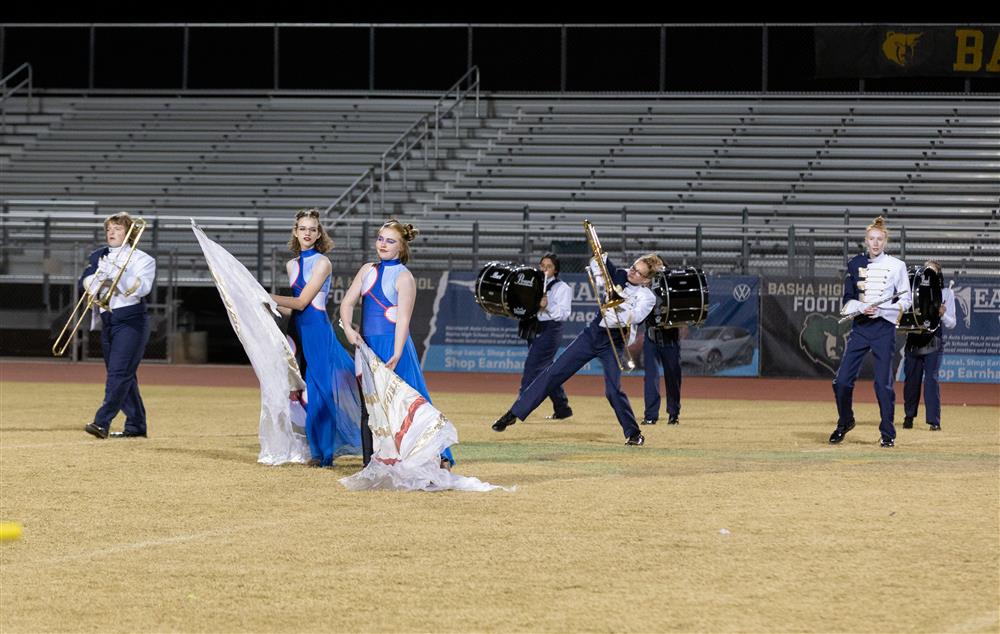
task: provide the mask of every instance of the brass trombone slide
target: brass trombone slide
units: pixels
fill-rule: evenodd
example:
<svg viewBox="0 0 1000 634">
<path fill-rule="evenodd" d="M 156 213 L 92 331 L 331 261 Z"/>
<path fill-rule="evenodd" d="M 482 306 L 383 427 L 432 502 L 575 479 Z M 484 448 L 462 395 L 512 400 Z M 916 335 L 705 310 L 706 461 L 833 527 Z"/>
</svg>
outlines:
<svg viewBox="0 0 1000 634">
<path fill-rule="evenodd" d="M 584 220 L 584 229 L 598 270 L 604 281 L 605 295 L 602 302 L 595 278 L 588 265 L 586 269 L 588 277 L 598 303 L 599 310 L 606 323 L 605 327 L 614 356 L 620 370 L 625 371 L 634 370 L 636 366 L 628 347 L 628 333 L 619 320 L 616 319 L 616 325 L 622 338 L 623 354 L 619 354 L 610 328 L 607 324 L 606 311 L 617 312 L 617 307 L 625 301 L 624 292 L 622 288 L 614 283 L 604 260 L 604 254 L 594 226 L 589 220 Z"/>
<path fill-rule="evenodd" d="M 131 246 L 123 264 L 114 263 L 118 268 L 118 272 L 112 280 L 95 271 L 89 287 L 85 289 L 52 346 L 52 352 L 54 356 L 62 356 L 73 341 L 78 330 L 83 321 L 95 306 L 108 309 L 112 298 L 138 244 L 140 238 L 146 227 L 146 221 L 141 218 L 136 218 L 126 234 L 122 244 Z"/>
</svg>

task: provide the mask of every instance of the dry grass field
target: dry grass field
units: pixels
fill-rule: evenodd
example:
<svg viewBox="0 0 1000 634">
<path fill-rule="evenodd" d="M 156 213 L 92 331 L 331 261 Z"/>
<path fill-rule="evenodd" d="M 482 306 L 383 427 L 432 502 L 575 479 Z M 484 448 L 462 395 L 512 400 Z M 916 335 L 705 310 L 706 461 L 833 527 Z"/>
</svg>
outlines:
<svg viewBox="0 0 1000 634">
<path fill-rule="evenodd" d="M 646 427 L 647 446 L 627 449 L 604 398 L 574 397 L 575 419 L 554 423 L 536 417 L 496 435 L 488 424 L 509 405 L 509 395 L 435 393 L 435 404 L 455 422 L 462 442 L 456 449 L 459 472 L 518 489 L 510 493 L 350 493 L 336 481 L 360 468 L 359 458 L 343 459 L 331 470 L 256 465 L 258 401 L 256 389 L 145 386 L 151 438 L 98 441 L 82 431 L 102 397 L 102 384 L 0 383 L 0 519 L 22 522 L 24 538 L 0 545 L 0 628 L 1 632 L 317 632 L 321 631 L 598 632 L 1000 632 L 1000 407 L 945 406 L 943 432 L 900 429 L 896 449 L 879 449 L 875 405 L 858 405 L 859 425 L 840 447 L 825 443 L 834 423 L 833 403 L 685 400 L 681 425 Z"/>
</svg>

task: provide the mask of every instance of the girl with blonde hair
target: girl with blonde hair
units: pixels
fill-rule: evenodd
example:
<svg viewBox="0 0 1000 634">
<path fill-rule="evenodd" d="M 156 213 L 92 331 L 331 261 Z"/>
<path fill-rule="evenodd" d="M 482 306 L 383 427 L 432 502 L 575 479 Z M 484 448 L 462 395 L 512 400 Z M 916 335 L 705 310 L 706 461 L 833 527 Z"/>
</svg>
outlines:
<svg viewBox="0 0 1000 634">
<path fill-rule="evenodd" d="M 833 385 L 838 412 L 838 424 L 828 441 L 838 445 L 856 424 L 853 409 L 853 389 L 865 356 L 871 351 L 875 364 L 874 389 L 880 412 L 880 447 L 893 447 L 896 435 L 894 424 L 894 376 L 892 368 L 896 327 L 902 312 L 910 306 L 909 283 L 904 262 L 885 253 L 889 235 L 884 218 L 879 216 L 867 228 L 865 236 L 866 252 L 851 259 L 847 264 L 847 272 L 844 283 L 842 315 L 858 313 L 854 318 L 845 351 Z"/>
</svg>

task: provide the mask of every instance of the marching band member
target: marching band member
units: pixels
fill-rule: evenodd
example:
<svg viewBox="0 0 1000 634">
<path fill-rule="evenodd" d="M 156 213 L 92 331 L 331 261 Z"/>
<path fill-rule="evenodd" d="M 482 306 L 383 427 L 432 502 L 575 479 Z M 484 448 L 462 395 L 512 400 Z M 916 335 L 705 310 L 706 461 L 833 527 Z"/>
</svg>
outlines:
<svg viewBox="0 0 1000 634">
<path fill-rule="evenodd" d="M 608 260 L 607 267 L 613 278 L 612 282 L 623 288 L 625 303 L 598 313 L 592 321 L 570 344 L 567 349 L 526 388 L 507 412 L 494 422 L 492 429 L 500 433 L 518 420 L 525 420 L 549 394 L 562 385 L 593 358 L 599 359 L 603 369 L 607 397 L 623 430 L 627 445 L 638 446 L 645 444 L 627 397 L 621 387 L 621 373 L 611 340 L 622 350 L 636 339 L 635 327 L 644 320 L 655 305 L 655 296 L 649 287 L 653 274 L 664 265 L 659 257 L 652 253 L 638 258 L 629 269 L 616 269 Z M 605 283 L 596 264 L 592 259 L 591 268 L 597 271 L 594 276 L 597 284 L 602 287 Z M 624 341 L 618 329 L 619 324 L 628 332 Z"/>
<path fill-rule="evenodd" d="M 853 407 L 853 388 L 865 355 L 871 350 L 875 363 L 874 389 L 880 412 L 880 447 L 893 447 L 896 434 L 893 422 L 895 400 L 892 365 L 896 327 L 902 311 L 910 306 L 909 282 L 904 262 L 884 252 L 889 236 L 884 219 L 880 216 L 867 227 L 865 241 L 867 253 L 856 256 L 848 262 L 844 286 L 842 315 L 859 313 L 854 319 L 846 348 L 833 385 L 838 412 L 837 427 L 828 440 L 832 444 L 841 443 L 848 432 L 855 427 Z"/>
<path fill-rule="evenodd" d="M 540 259 L 539 267 L 545 275 L 544 292 L 541 302 L 541 309 L 534 318 L 520 321 L 518 334 L 527 341 L 529 349 L 524 365 L 519 394 L 523 392 L 540 373 L 553 361 L 562 340 L 562 322 L 570 318 L 572 311 L 572 290 L 569 285 L 558 279 L 560 269 L 558 256 L 549 252 Z M 569 418 L 573 413 L 564 390 L 561 385 L 548 395 L 554 406 L 554 412 L 547 419 L 557 420 Z"/>
<path fill-rule="evenodd" d="M 645 321 L 645 334 L 643 346 L 644 398 L 645 411 L 642 425 L 657 424 L 661 399 L 658 387 L 659 373 L 657 369 L 658 365 L 662 366 L 666 395 L 666 408 L 668 416 L 668 424 L 673 425 L 679 424 L 681 375 L 679 328 L 659 328 L 656 322 L 656 311 L 652 311 Z"/>
<path fill-rule="evenodd" d="M 142 359 L 150 334 L 145 298 L 153 288 L 156 267 L 155 260 L 143 251 L 135 248 L 111 296 L 109 307 L 99 309 L 102 351 L 107 371 L 104 401 L 96 413 L 93 422 L 85 426 L 85 431 L 101 439 L 108 438 L 111 423 L 120 410 L 126 414 L 124 430 L 109 435 L 118 438 L 147 437 L 147 419 L 137 380 L 137 368 Z M 89 255 L 89 263 L 78 283 L 81 292 L 94 290 L 100 287 L 99 293 L 102 297 L 118 275 L 129 256 L 134 243 L 126 244 L 125 239 L 134 222 L 128 213 L 122 212 L 109 217 L 103 222 L 108 246 L 96 250 Z"/>
<path fill-rule="evenodd" d="M 931 431 L 939 431 L 941 422 L 940 386 L 938 380 L 938 374 L 942 359 L 944 344 L 942 327 L 931 333 L 912 332 L 907 335 L 905 347 L 904 366 L 905 379 L 904 390 L 904 417 L 903 428 L 913 428 L 913 419 L 917 416 L 922 382 L 925 402 L 925 419 Z M 955 299 L 952 289 L 945 287 L 942 291 L 942 303 L 939 309 L 941 318 L 941 326 L 951 329 L 956 327 Z M 935 270 L 940 278 L 942 274 L 940 265 L 934 261 L 927 261 L 925 267 Z"/>
</svg>

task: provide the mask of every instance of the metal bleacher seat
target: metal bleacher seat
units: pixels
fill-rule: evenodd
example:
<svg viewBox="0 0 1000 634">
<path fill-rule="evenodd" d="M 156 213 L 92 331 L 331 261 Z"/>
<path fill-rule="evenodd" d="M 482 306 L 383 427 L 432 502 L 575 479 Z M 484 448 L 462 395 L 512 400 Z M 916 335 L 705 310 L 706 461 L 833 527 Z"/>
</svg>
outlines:
<svg viewBox="0 0 1000 634">
<path fill-rule="evenodd" d="M 672 97 L 668 98 L 492 98 L 487 107 L 490 116 L 463 118 L 454 132 L 437 137 L 442 154 L 428 161 L 429 152 L 420 146 L 405 160 L 406 187 L 399 172 L 389 173 L 376 213 L 416 217 L 426 229 L 419 244 L 424 264 L 444 267 L 494 257 L 526 258 L 525 245 L 579 237 L 579 220 L 596 218 L 609 228 L 628 222 L 639 238 L 623 243 L 629 249 L 665 250 L 692 258 L 697 226 L 712 228 L 699 236 L 701 261 L 733 267 L 749 234 L 761 239 L 761 261 L 777 258 L 768 249 L 786 239 L 790 225 L 827 232 L 810 239 L 840 267 L 845 223 L 887 214 L 893 224 L 920 228 L 906 234 L 914 248 L 965 262 L 977 250 L 945 236 L 944 229 L 1000 232 L 1000 109 L 995 99 L 813 97 Z M 328 205 L 434 102 L 425 99 L 270 97 L 91 97 L 81 98 L 46 97 L 44 111 L 3 147 L 0 181 L 5 198 L 48 200 L 98 200 L 102 210 L 129 209 L 152 215 L 261 219 L 283 223 L 293 209 Z M 999 255 L 996 238 L 983 238 L 979 258 L 989 266 Z M 187 240 L 182 228 L 162 230 L 163 242 Z M 477 223 L 478 254 L 470 249 L 472 224 Z"/>
<path fill-rule="evenodd" d="M 485 141 L 476 160 L 426 198 L 427 218 L 517 223 L 538 218 L 557 220 L 569 226 L 587 216 L 611 214 L 653 235 L 657 226 L 755 220 L 786 228 L 790 224 L 844 223 L 844 219 L 888 215 L 894 224 L 1000 230 L 1000 109 L 995 101 L 930 98 L 777 98 L 690 98 L 651 100 L 578 99 L 550 102 L 528 99 L 516 105 L 517 115 Z M 670 231 L 663 226 L 661 243 L 665 245 Z"/>
</svg>

